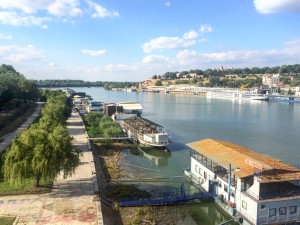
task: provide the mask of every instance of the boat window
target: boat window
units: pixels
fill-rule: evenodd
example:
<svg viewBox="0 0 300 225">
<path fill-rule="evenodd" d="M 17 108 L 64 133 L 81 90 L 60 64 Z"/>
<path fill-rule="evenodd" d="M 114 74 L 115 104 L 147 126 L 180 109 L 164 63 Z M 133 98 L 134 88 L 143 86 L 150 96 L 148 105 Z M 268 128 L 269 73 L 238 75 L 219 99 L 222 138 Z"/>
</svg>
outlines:
<svg viewBox="0 0 300 225">
<path fill-rule="evenodd" d="M 261 204 L 261 209 L 264 209 L 265 207 L 264 203 L 262 206 Z"/>
<path fill-rule="evenodd" d="M 297 212 L 297 206 L 290 206 L 289 209 L 290 214 L 296 214 Z"/>
<path fill-rule="evenodd" d="M 222 184 L 221 181 L 218 181 L 218 185 L 221 189 L 222 188 Z"/>
<path fill-rule="evenodd" d="M 247 204 L 243 199 L 242 204 L 243 209 L 247 210 Z"/>
<path fill-rule="evenodd" d="M 207 178 L 207 174 L 204 170 L 204 178 L 206 179 Z"/>
<path fill-rule="evenodd" d="M 286 215 L 286 207 L 282 207 L 280 208 L 279 209 L 279 215 Z"/>
<path fill-rule="evenodd" d="M 269 209 L 269 217 L 277 216 L 276 215 L 276 208 L 271 208 L 273 209 Z"/>
<path fill-rule="evenodd" d="M 197 165 L 195 165 L 195 171 L 199 174 L 201 174 L 201 170 L 199 166 Z"/>
<path fill-rule="evenodd" d="M 228 186 L 224 184 L 224 191 L 227 192 L 228 192 Z"/>
</svg>

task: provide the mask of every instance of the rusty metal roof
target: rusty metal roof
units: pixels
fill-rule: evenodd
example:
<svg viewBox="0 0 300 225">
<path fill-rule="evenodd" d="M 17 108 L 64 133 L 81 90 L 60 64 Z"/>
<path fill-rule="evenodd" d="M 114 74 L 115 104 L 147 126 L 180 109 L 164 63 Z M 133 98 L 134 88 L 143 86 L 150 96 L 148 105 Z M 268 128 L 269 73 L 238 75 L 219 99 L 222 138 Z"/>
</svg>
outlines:
<svg viewBox="0 0 300 225">
<path fill-rule="evenodd" d="M 300 173 L 299 169 L 280 162 L 276 159 L 266 155 L 260 154 L 248 149 L 234 144 L 226 141 L 209 139 L 206 139 L 187 144 L 190 148 L 198 152 L 225 168 L 228 168 L 230 163 L 233 171 L 232 171 L 237 177 L 242 178 L 250 176 L 256 173 L 260 173 L 260 182 L 275 182 L 293 180 L 300 180 Z M 235 168 L 239 168 L 239 170 L 234 170 Z"/>
</svg>

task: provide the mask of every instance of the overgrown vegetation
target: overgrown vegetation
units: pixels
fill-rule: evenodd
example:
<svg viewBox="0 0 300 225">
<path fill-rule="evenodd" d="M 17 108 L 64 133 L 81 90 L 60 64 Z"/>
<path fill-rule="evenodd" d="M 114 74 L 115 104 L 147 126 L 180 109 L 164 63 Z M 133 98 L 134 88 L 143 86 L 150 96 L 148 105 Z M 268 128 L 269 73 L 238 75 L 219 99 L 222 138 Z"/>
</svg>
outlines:
<svg viewBox="0 0 300 225">
<path fill-rule="evenodd" d="M 98 112 L 89 112 L 91 113 L 87 114 L 84 118 L 89 136 L 92 137 L 101 137 L 108 138 L 122 134 L 123 134 L 123 131 L 119 124 L 112 120 L 110 116 L 106 116 L 102 113 Z"/>
<path fill-rule="evenodd" d="M 66 119 L 71 113 L 71 103 L 62 91 L 50 91 L 47 96 L 47 101 L 42 111 L 39 121 L 26 130 L 22 132 L 18 138 L 13 141 L 9 149 L 7 149 L 3 157 L 1 169 L 2 178 L 0 184 L 1 187 L 5 189 L 5 186 L 9 190 L 18 190 L 25 187 L 23 185 L 39 187 L 45 183 L 50 184 L 58 173 L 62 170 L 65 177 L 72 174 L 79 163 L 79 153 L 73 149 L 72 143 L 72 139 L 68 134 L 66 126 Z"/>
</svg>

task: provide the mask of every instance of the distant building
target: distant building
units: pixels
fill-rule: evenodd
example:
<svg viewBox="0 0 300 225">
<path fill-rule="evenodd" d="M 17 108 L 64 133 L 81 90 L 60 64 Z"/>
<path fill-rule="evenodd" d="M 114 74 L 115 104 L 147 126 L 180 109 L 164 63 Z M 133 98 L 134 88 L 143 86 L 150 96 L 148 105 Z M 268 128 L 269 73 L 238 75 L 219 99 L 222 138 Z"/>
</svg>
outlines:
<svg viewBox="0 0 300 225">
<path fill-rule="evenodd" d="M 279 78 L 280 78 L 279 74 L 265 74 L 264 76 L 263 74 L 262 81 L 263 85 L 268 86 L 269 88 L 273 88 L 271 87 L 275 86 L 276 83 L 279 82 Z"/>
</svg>

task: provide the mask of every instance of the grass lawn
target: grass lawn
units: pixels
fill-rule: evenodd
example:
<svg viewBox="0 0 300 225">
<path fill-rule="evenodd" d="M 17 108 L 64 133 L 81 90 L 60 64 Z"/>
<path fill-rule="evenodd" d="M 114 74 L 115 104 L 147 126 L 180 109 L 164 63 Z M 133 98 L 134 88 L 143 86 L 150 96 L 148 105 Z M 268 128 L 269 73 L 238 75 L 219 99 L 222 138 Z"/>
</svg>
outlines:
<svg viewBox="0 0 300 225">
<path fill-rule="evenodd" d="M 3 225 L 12 225 L 15 219 L 15 217 L 6 217 L 0 216 L 0 224 Z"/>
<path fill-rule="evenodd" d="M 13 195 L 28 194 L 32 194 L 45 193 L 50 192 L 52 187 L 52 183 L 50 182 L 41 182 L 41 186 L 39 187 L 34 187 L 35 180 L 33 178 L 31 179 L 25 179 L 23 183 L 19 185 L 16 184 L 12 185 L 7 182 L 4 182 L 3 179 L 0 179 L 0 196 L 7 195 Z"/>
</svg>

